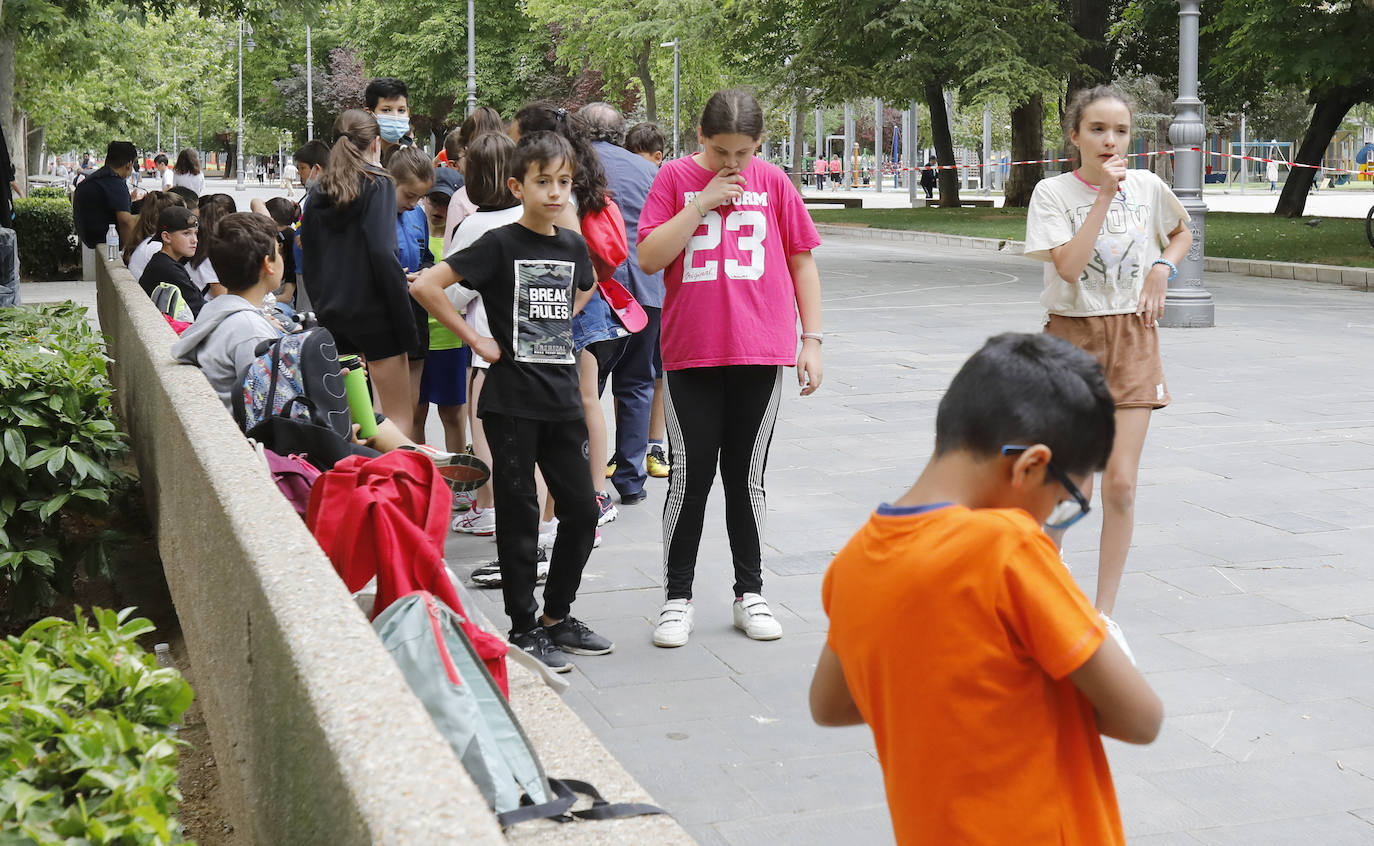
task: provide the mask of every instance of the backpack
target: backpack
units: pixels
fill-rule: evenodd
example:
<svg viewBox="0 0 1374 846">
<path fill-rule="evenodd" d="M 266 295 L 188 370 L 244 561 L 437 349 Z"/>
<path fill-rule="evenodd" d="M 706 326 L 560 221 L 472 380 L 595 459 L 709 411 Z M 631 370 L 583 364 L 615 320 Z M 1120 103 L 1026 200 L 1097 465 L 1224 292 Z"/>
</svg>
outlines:
<svg viewBox="0 0 1374 846">
<path fill-rule="evenodd" d="M 303 520 L 306 516 L 310 493 L 314 483 L 322 473 L 302 456 L 296 454 L 283 456 L 264 448 L 263 454 L 269 470 L 279 489 Z"/>
<path fill-rule="evenodd" d="M 191 323 L 196 319 L 190 308 L 186 303 L 180 290 L 176 285 L 166 282 L 160 282 L 150 293 L 151 299 L 160 312 L 176 321 L 184 323 Z"/>
<path fill-rule="evenodd" d="M 419 590 L 431 592 L 460 615 L 464 610 L 442 559 L 452 504 L 452 493 L 431 459 L 417 452 L 396 450 L 375 458 L 347 456 L 318 478 L 312 488 L 306 515 L 307 524 L 351 594 L 359 592 L 375 576 L 377 580 L 374 618 L 399 598 Z M 464 631 L 503 693 L 508 694 L 504 640 L 464 621 Z"/>
<path fill-rule="evenodd" d="M 333 335 L 324 327 L 317 327 L 262 342 L 255 351 L 257 357 L 246 370 L 241 389 L 233 395 L 234 418 L 245 432 L 272 416 L 280 414 L 330 429 L 346 441 L 351 439 L 351 418 L 345 396 L 343 379 Z M 292 402 L 297 396 L 305 398 L 306 402 Z"/>
<path fill-rule="evenodd" d="M 623 216 L 617 204 L 607 196 L 607 206 L 600 211 L 587 213 L 580 221 L 583 236 L 586 241 L 598 281 L 609 279 L 618 267 L 627 260 L 629 253 L 627 235 Z"/>
<path fill-rule="evenodd" d="M 532 819 L 602 819 L 665 813 L 660 807 L 642 803 L 608 804 L 593 786 L 581 781 L 548 779 L 533 747 L 509 705 L 464 633 L 471 624 L 429 592 L 417 591 L 398 600 L 374 620 L 374 628 L 382 642 L 496 815 L 503 828 Z M 593 807 L 582 811 L 570 811 L 578 793 L 593 798 Z"/>
</svg>

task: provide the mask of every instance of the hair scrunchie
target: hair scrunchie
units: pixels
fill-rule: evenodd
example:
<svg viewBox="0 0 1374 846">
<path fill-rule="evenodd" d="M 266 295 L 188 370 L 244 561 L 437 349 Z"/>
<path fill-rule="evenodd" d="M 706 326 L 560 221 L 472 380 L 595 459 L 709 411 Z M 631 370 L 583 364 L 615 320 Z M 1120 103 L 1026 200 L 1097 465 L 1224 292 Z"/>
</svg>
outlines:
<svg viewBox="0 0 1374 846">
<path fill-rule="evenodd" d="M 555 112 L 556 119 L 560 122 L 566 123 L 568 118 L 568 112 L 566 108 L 558 108 Z"/>
</svg>

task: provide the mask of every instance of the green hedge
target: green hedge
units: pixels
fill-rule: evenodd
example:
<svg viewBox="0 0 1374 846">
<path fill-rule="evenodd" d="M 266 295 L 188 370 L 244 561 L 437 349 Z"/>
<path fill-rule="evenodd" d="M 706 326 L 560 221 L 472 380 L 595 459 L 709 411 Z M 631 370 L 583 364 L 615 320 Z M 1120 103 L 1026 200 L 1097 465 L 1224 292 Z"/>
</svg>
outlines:
<svg viewBox="0 0 1374 846">
<path fill-rule="evenodd" d="M 122 513 L 132 488 L 132 480 L 109 466 L 128 450 L 124 436 L 116 427 L 101 340 L 87 322 L 84 309 L 70 303 L 0 309 L 0 433 L 0 622 L 29 621 L 50 607 L 56 593 L 70 593 L 79 564 L 90 575 L 108 575 L 113 557 L 128 539 L 120 529 L 128 516 Z"/>
<path fill-rule="evenodd" d="M 62 278 L 79 266 L 80 257 L 70 201 L 63 197 L 27 197 L 14 200 L 14 226 L 17 237 L 21 272 L 26 279 L 44 281 Z"/>
<path fill-rule="evenodd" d="M 192 690 L 176 669 L 162 668 L 135 640 L 155 628 L 147 619 L 129 619 L 133 608 L 118 612 L 94 608 L 94 627 L 77 608 L 74 622 L 50 617 L 0 643 L 0 845 L 21 844 L 108 844 L 122 846 L 184 843 L 174 815 L 181 796 L 176 786 L 178 750 L 173 725 L 192 702 Z"/>
<path fill-rule="evenodd" d="M 55 186 L 38 186 L 31 189 L 28 193 L 28 198 L 47 198 L 68 199 L 67 193 L 63 188 Z"/>
</svg>

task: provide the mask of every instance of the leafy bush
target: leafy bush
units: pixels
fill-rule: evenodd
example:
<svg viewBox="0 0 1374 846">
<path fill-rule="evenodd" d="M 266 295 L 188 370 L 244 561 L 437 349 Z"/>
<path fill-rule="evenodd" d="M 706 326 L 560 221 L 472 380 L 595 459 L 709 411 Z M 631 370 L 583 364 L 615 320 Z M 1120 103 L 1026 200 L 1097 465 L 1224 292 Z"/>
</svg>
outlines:
<svg viewBox="0 0 1374 846">
<path fill-rule="evenodd" d="M 29 191 L 27 196 L 30 198 L 48 198 L 67 199 L 68 195 L 64 188 L 53 186 L 36 186 Z"/>
<path fill-rule="evenodd" d="M 160 667 L 134 640 L 155 628 L 146 618 L 128 619 L 133 610 L 94 609 L 94 629 L 77 608 L 74 622 L 51 617 L 0 643 L 0 844 L 164 844 L 184 842 L 173 814 L 181 797 L 176 785 L 177 744 L 171 727 L 192 702 L 192 690 L 176 669 Z"/>
<path fill-rule="evenodd" d="M 78 265 L 80 259 L 71 204 L 65 197 L 35 197 L 17 198 L 14 202 L 14 226 L 17 237 L 21 271 L 26 278 L 44 280 L 59 278 L 67 269 Z"/>
<path fill-rule="evenodd" d="M 128 476 L 110 469 L 110 464 L 127 450 L 124 435 L 117 429 L 111 406 L 105 358 L 98 335 L 87 324 L 84 310 L 70 302 L 51 305 L 0 309 L 0 453 L 0 620 L 29 620 L 51 605 L 55 592 L 70 593 L 78 564 L 90 575 L 108 575 L 112 556 L 126 536 L 118 530 L 121 506 L 133 486 Z"/>
</svg>

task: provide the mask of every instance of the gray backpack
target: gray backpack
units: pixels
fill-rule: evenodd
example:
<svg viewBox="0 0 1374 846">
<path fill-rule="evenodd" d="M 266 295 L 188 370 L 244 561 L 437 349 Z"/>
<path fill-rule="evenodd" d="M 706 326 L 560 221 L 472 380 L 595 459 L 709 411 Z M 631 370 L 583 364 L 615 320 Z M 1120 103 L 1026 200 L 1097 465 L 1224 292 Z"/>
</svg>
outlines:
<svg viewBox="0 0 1374 846">
<path fill-rule="evenodd" d="M 665 813 L 656 806 L 639 803 L 608 804 L 589 783 L 548 778 L 519 722 L 461 628 L 461 618 L 431 593 L 419 590 L 393 602 L 373 623 L 380 639 L 489 804 L 503 828 L 531 819 L 599 819 Z M 577 793 L 593 798 L 592 808 L 571 812 Z"/>
</svg>

